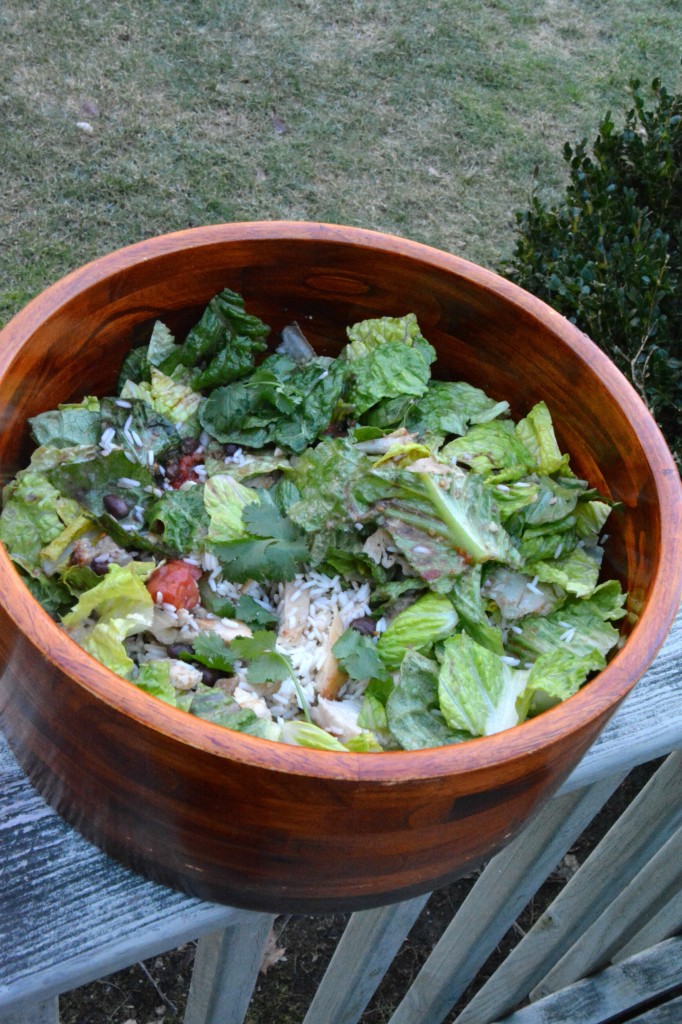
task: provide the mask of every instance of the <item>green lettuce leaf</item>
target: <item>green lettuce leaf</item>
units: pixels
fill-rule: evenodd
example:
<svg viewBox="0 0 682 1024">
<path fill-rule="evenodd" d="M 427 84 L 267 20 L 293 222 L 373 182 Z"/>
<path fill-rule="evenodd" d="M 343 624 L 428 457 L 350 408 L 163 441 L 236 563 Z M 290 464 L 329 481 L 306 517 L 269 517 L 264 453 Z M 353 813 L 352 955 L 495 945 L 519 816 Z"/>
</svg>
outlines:
<svg viewBox="0 0 682 1024">
<path fill-rule="evenodd" d="M 470 737 L 459 728 L 451 729 L 440 711 L 438 700 L 438 665 L 415 651 L 408 651 L 404 658 L 400 671 L 399 681 L 386 700 L 386 717 L 390 732 L 404 750 L 412 750 L 451 744 Z"/>
<path fill-rule="evenodd" d="M 67 629 L 84 623 L 92 617 L 97 619 L 80 642 L 84 649 L 113 671 L 127 678 L 131 677 L 135 664 L 127 654 L 123 641 L 128 637 L 149 629 L 153 620 L 153 601 L 142 580 L 154 569 L 153 563 L 132 562 L 123 567 L 112 563 L 100 583 L 83 593 L 72 610 L 62 617 L 62 623 Z"/>
<path fill-rule="evenodd" d="M 578 547 L 552 561 L 536 562 L 527 568 L 527 572 L 532 573 L 541 582 L 555 584 L 578 597 L 585 597 L 592 593 L 597 586 L 601 565 L 602 549 L 593 549 L 589 551 Z"/>
<path fill-rule="evenodd" d="M 102 431 L 98 400 L 92 396 L 88 396 L 79 404 L 60 404 L 56 410 L 48 411 L 29 419 L 31 433 L 37 445 L 61 448 L 84 445 L 98 445 Z"/>
<path fill-rule="evenodd" d="M 539 402 L 532 408 L 527 417 L 519 422 L 516 427 L 516 433 L 528 451 L 532 452 L 535 462 L 535 467 L 540 473 L 551 474 L 568 469 L 569 455 L 562 455 L 557 442 L 549 410 L 544 402 Z"/>
<path fill-rule="evenodd" d="M 508 650 L 523 661 L 533 661 L 542 654 L 567 649 L 576 656 L 583 657 L 596 650 L 604 656 L 612 650 L 618 641 L 620 633 L 611 625 L 609 620 L 620 618 L 624 613 L 622 606 L 625 598 L 617 581 L 608 581 L 599 587 L 587 598 L 569 598 L 556 610 L 545 616 L 530 616 L 517 622 L 518 632 L 509 633 Z"/>
<path fill-rule="evenodd" d="M 320 356 L 302 365 L 286 356 L 277 354 L 266 358 L 249 377 L 213 391 L 200 411 L 200 421 L 207 433 L 219 441 L 257 448 L 272 444 L 296 453 L 302 452 L 329 426 L 344 385 L 344 367 L 339 361 Z"/>
<path fill-rule="evenodd" d="M 151 368 L 151 389 L 150 393 L 152 405 L 155 411 L 163 416 L 172 423 L 184 429 L 179 431 L 183 436 L 193 433 L 198 433 L 196 416 L 203 400 L 200 395 L 196 394 L 190 387 L 168 376 L 155 367 Z"/>
<path fill-rule="evenodd" d="M 143 663 L 140 667 L 138 676 L 132 681 L 142 690 L 173 706 L 177 706 L 177 699 L 176 692 L 170 680 L 170 663 L 168 659 L 159 659 Z"/>
<path fill-rule="evenodd" d="M 447 723 L 453 729 L 463 730 L 474 736 L 490 735 L 517 725 L 521 719 L 519 707 L 528 684 L 529 671 L 512 668 L 501 657 L 477 643 L 463 632 L 452 637 L 444 643 L 438 682 L 438 690 L 440 707 Z"/>
<path fill-rule="evenodd" d="M 210 477 L 203 488 L 203 499 L 206 513 L 209 520 L 208 541 L 212 543 L 226 543 L 243 537 L 247 532 L 242 520 L 243 509 L 249 504 L 259 502 L 258 496 L 254 490 L 241 484 L 228 474 L 223 474 Z"/>
<path fill-rule="evenodd" d="M 434 593 L 426 593 L 394 618 L 380 636 L 376 646 L 377 653 L 386 667 L 390 669 L 398 668 L 408 650 L 415 650 L 424 653 L 430 649 L 436 641 L 444 639 L 452 634 L 458 621 L 457 614 L 451 602 L 447 597 Z"/>
<path fill-rule="evenodd" d="M 158 531 L 160 523 L 164 546 L 178 556 L 188 555 L 190 552 L 202 550 L 209 530 L 209 518 L 205 506 L 204 488 L 200 483 L 192 486 L 175 490 L 168 490 L 147 509 L 146 518 Z"/>
<path fill-rule="evenodd" d="M 175 351 L 175 341 L 171 332 L 167 326 L 160 321 L 157 320 L 154 325 L 148 346 L 147 353 L 148 362 L 153 366 L 160 367 L 164 360 Z"/>
<path fill-rule="evenodd" d="M 63 532 L 64 518 L 59 513 L 60 493 L 44 474 L 26 470 L 19 473 L 15 480 L 3 490 L 3 509 L 0 518 L 0 537 L 13 561 L 31 575 L 41 575 L 41 550 Z M 74 517 L 78 509 L 73 509 Z"/>
<path fill-rule="evenodd" d="M 530 672 L 525 696 L 526 714 L 534 715 L 550 708 L 574 695 L 593 672 L 601 670 L 606 665 L 606 659 L 598 650 L 594 649 L 584 655 L 577 655 L 567 649 L 551 651 L 538 657 Z"/>
<path fill-rule="evenodd" d="M 475 473 L 485 475 L 494 474 L 494 479 L 501 482 L 517 480 L 525 476 L 535 468 L 535 458 L 518 436 L 512 420 L 496 420 L 485 422 L 472 426 L 464 435 L 448 443 L 440 453 L 442 459 L 454 460 L 469 467 Z"/>
<path fill-rule="evenodd" d="M 319 750 L 338 751 L 348 751 L 346 747 L 338 740 L 323 729 L 311 723 L 298 720 L 292 720 L 282 723 L 280 738 L 283 743 Z"/>
<path fill-rule="evenodd" d="M 190 331 L 182 344 L 173 348 L 160 365 L 162 371 L 169 375 L 179 366 L 194 368 L 205 367 L 193 376 L 192 386 L 196 389 L 211 388 L 226 384 L 246 374 L 253 368 L 256 355 L 265 350 L 265 339 L 269 333 L 269 327 L 253 315 L 246 313 L 243 298 L 229 289 L 225 289 L 211 299 L 198 322 Z"/>
<path fill-rule="evenodd" d="M 62 494 L 72 499 L 95 516 L 102 516 L 105 511 L 104 497 L 109 494 L 122 499 L 130 505 L 146 506 L 152 499 L 150 493 L 154 481 L 149 469 L 135 462 L 131 462 L 122 450 L 115 450 L 108 454 L 92 460 L 59 465 L 46 472 L 47 479 Z M 120 480 L 137 481 L 138 487 L 121 486 Z"/>
<path fill-rule="evenodd" d="M 364 321 L 347 330 L 350 341 L 342 351 L 340 359 L 349 364 L 350 374 L 345 400 L 350 404 L 357 418 L 379 401 L 404 395 L 420 396 L 425 393 L 430 377 L 430 366 L 435 358 L 435 351 L 421 335 L 415 314 L 400 318 L 385 318 Z"/>
<path fill-rule="evenodd" d="M 150 402 L 132 397 L 128 400 L 130 407 L 122 407 L 116 403 L 122 399 L 104 398 L 101 402 L 101 425 L 102 431 L 112 427 L 115 431 L 114 442 L 135 455 L 136 460 L 145 464 L 148 451 L 152 451 L 155 459 L 162 455 L 167 455 L 179 446 L 180 438 L 173 422 L 154 408 Z"/>
<path fill-rule="evenodd" d="M 424 395 L 411 403 L 405 419 L 405 427 L 421 439 L 427 439 L 430 445 L 439 447 L 445 437 L 452 435 L 463 435 L 472 424 L 486 423 L 508 413 L 510 407 L 506 401 L 497 402 L 487 396 L 484 391 L 464 382 L 430 381 Z"/>
</svg>

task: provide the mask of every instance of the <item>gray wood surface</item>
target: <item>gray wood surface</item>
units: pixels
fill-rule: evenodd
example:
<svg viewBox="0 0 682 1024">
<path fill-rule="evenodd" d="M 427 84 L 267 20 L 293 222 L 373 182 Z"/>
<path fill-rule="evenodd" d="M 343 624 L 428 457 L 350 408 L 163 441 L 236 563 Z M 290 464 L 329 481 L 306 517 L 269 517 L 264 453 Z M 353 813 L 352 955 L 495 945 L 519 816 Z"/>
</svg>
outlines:
<svg viewBox="0 0 682 1024">
<path fill-rule="evenodd" d="M 550 802 L 510 845 L 489 862 L 392 1017 L 389 1024 L 413 1024 L 417 1021 L 438 1024 L 458 999 L 534 893 L 616 788 L 622 776 L 617 776 L 564 795 Z"/>
<path fill-rule="evenodd" d="M 605 912 L 586 930 L 531 994 L 532 999 L 560 989 L 606 965 L 622 945 L 645 924 L 649 917 L 663 907 L 682 887 L 682 829 L 681 827 L 651 859 L 633 881 L 619 892 Z M 682 981 L 682 963 L 680 969 L 680 981 Z"/>
<path fill-rule="evenodd" d="M 682 937 L 676 937 L 621 963 L 573 985 L 497 1021 L 496 1024 L 582 1024 L 600 1024 L 628 1011 L 644 1005 L 650 999 L 674 992 L 680 985 L 680 964 L 682 960 Z M 633 1017 L 628 1016 L 625 1020 L 633 1021 Z M 672 1019 L 678 1024 L 680 1017 Z"/>
<path fill-rule="evenodd" d="M 676 895 L 648 921 L 646 925 L 629 940 L 626 945 L 619 949 L 613 958 L 613 962 L 618 962 L 644 950 L 676 934 L 682 934 L 682 890 Z"/>
<path fill-rule="evenodd" d="M 597 955 L 634 911 L 633 900 L 621 911 L 613 901 L 631 881 L 638 910 L 652 913 L 654 895 L 660 876 L 655 877 L 651 887 L 639 874 L 668 841 L 682 822 L 682 754 L 675 753 L 667 759 L 545 912 L 490 979 L 476 994 L 460 1018 L 462 1024 L 479 1024 L 490 1021 L 517 1006 L 577 941 L 582 956 L 586 956 L 586 930 L 603 916 L 591 955 Z M 539 987 L 533 998 L 545 995 L 587 973 L 586 970 L 569 978 L 563 977 L 550 988 Z"/>
<path fill-rule="evenodd" d="M 53 997 L 38 1004 L 34 1003 L 29 1007 L 12 1012 L 7 1015 L 1 1013 L 0 1018 L 1 1024 L 59 1024 L 58 997 Z"/>
<path fill-rule="evenodd" d="M 305 1018 L 304 1024 L 355 1024 L 363 1012 L 428 898 L 428 894 L 393 906 L 360 912 L 352 915 Z"/>
<path fill-rule="evenodd" d="M 264 950 L 274 919 L 273 915 L 259 914 L 216 932 L 204 936 L 199 940 L 185 1016 L 183 1024 L 242 1024 L 250 1002 L 263 958 Z"/>
<path fill-rule="evenodd" d="M 627 1024 L 679 1024 L 682 1020 L 682 996 L 671 1000 L 640 1015 L 630 1018 Z"/>
</svg>

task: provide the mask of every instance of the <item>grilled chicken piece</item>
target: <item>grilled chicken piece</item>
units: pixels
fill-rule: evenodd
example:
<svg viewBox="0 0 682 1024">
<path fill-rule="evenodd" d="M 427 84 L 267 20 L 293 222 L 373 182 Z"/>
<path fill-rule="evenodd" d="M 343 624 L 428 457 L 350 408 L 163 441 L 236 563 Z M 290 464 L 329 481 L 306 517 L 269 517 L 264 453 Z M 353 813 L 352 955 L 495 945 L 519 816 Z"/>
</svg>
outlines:
<svg viewBox="0 0 682 1024">
<path fill-rule="evenodd" d="M 279 638 L 284 642 L 295 642 L 301 638 L 308 620 L 310 601 L 310 592 L 309 588 L 302 590 L 299 584 L 295 582 L 287 582 L 284 587 L 283 596 L 279 606 Z"/>
<path fill-rule="evenodd" d="M 329 732 L 343 743 L 361 734 L 364 730 L 356 723 L 362 706 L 362 701 L 354 699 L 341 701 L 331 700 L 320 697 L 316 706 L 310 709 L 311 716 L 315 724 Z"/>
<path fill-rule="evenodd" d="M 325 658 L 314 680 L 314 688 L 323 699 L 334 699 L 342 685 L 346 682 L 347 676 L 332 652 L 332 647 L 344 631 L 338 607 L 334 606 L 332 620 L 323 644 L 325 652 Z"/>
</svg>

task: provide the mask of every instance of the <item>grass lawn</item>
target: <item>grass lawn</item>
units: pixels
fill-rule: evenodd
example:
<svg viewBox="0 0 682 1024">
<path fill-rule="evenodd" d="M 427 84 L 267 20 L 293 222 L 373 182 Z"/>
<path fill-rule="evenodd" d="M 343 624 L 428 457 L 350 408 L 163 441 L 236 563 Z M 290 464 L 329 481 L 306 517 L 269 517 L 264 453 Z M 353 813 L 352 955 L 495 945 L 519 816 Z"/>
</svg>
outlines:
<svg viewBox="0 0 682 1024">
<path fill-rule="evenodd" d="M 525 206 L 536 166 L 542 190 L 555 191 L 564 184 L 562 142 L 595 133 L 600 117 L 610 108 L 619 113 L 627 103 L 628 78 L 661 75 L 671 91 L 680 87 L 681 5 L 659 5 L 647 0 L 487 0 L 473 7 L 458 0 L 349 0 L 343 6 L 328 0 L 144 1 L 6 0 L 0 9 L 3 173 L 0 182 L 0 324 L 49 283 L 85 261 L 147 236 L 198 224 L 266 218 L 313 219 L 367 226 L 415 238 L 494 268 L 514 244 L 514 211 Z"/>
</svg>

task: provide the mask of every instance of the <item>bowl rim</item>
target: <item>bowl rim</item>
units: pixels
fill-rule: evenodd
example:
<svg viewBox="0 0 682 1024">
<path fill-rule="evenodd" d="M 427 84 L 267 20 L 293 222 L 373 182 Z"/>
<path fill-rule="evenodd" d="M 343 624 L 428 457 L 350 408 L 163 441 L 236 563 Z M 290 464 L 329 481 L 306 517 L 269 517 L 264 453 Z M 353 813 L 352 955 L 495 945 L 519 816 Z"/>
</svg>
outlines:
<svg viewBox="0 0 682 1024">
<path fill-rule="evenodd" d="M 581 331 L 544 302 L 494 272 L 440 249 L 379 231 L 320 222 L 275 220 L 215 224 L 157 235 L 106 254 L 68 273 L 31 300 L 0 332 L 0 379 L 34 330 L 70 303 L 78 294 L 139 263 L 177 252 L 233 243 L 283 240 L 342 244 L 412 258 L 464 278 L 523 309 L 530 318 L 551 323 L 564 342 L 597 373 L 610 392 L 618 391 L 619 404 L 629 419 L 638 423 L 638 436 L 654 478 L 661 521 L 659 565 L 671 567 L 668 573 L 657 572 L 646 602 L 628 640 L 600 673 L 574 696 L 541 715 L 505 731 L 459 744 L 412 751 L 383 752 L 378 758 L 363 753 L 314 750 L 249 736 L 194 717 L 149 695 L 100 664 L 65 633 L 32 596 L 0 544 L 0 577 L 6 613 L 38 654 L 85 691 L 142 726 L 218 758 L 272 771 L 343 781 L 394 784 L 455 775 L 465 776 L 512 763 L 559 742 L 585 722 L 612 713 L 650 664 L 672 624 L 682 596 L 682 566 L 679 559 L 682 524 L 680 476 L 662 434 L 639 395 L 608 357 Z M 77 678 L 72 671 L 79 661 L 84 668 Z"/>
</svg>

